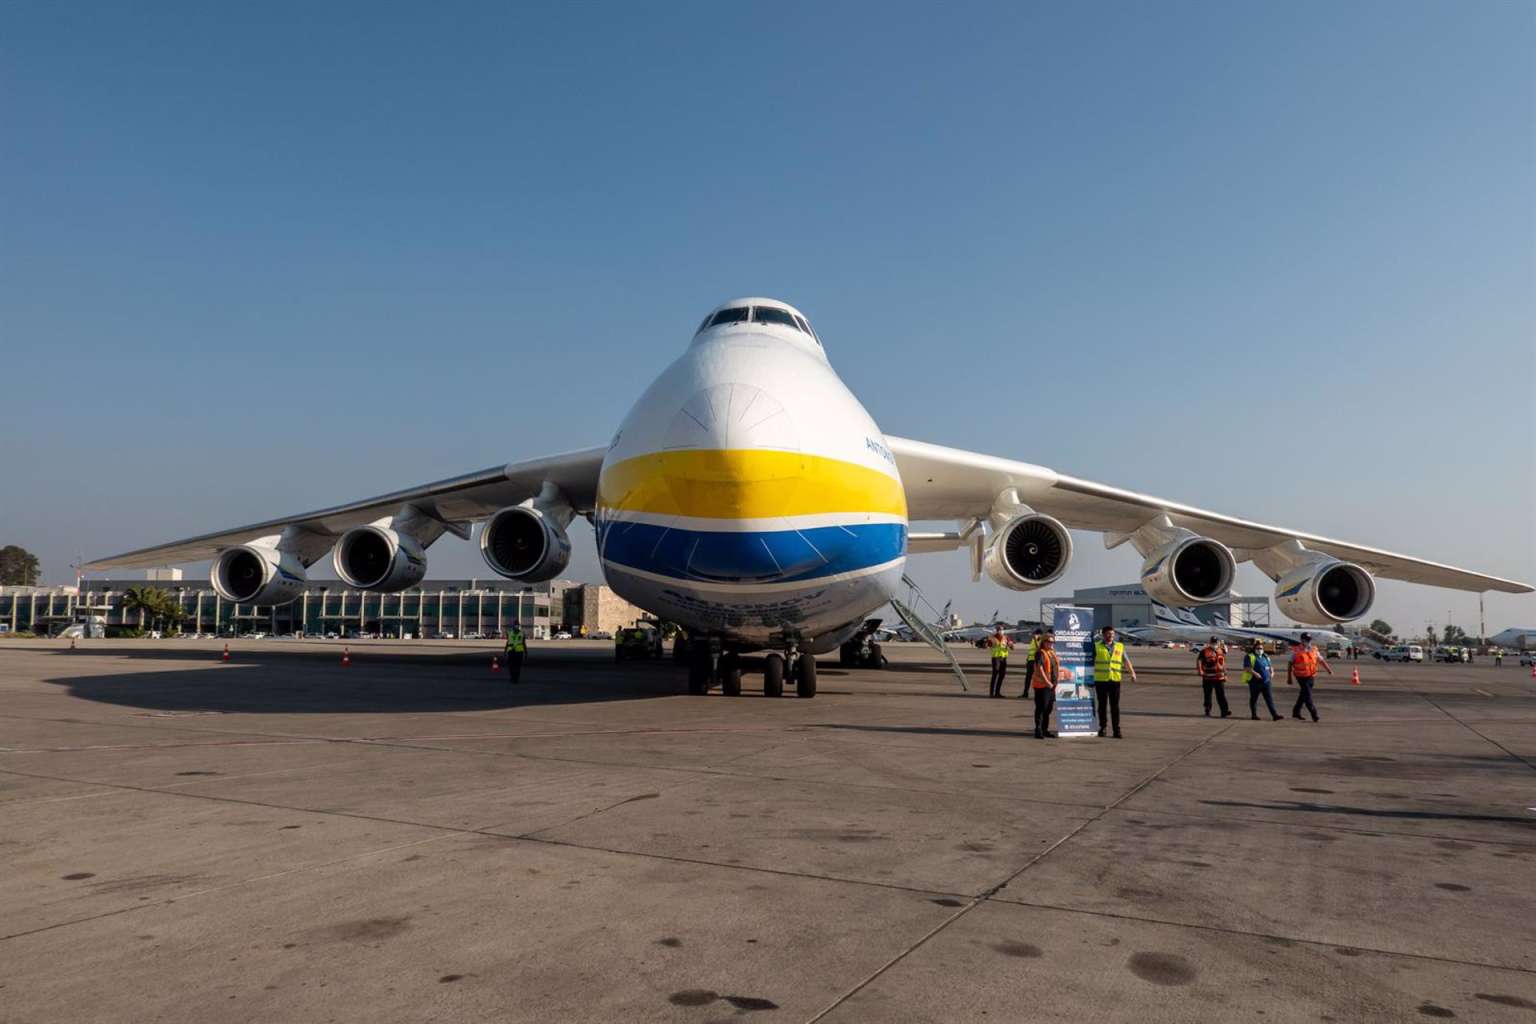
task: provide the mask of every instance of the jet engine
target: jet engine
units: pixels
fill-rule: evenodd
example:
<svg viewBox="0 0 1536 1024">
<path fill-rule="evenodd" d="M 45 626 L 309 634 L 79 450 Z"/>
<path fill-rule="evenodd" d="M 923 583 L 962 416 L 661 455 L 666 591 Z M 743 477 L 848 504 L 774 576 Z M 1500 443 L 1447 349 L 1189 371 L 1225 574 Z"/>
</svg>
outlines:
<svg viewBox="0 0 1536 1024">
<path fill-rule="evenodd" d="M 483 557 L 492 570 L 505 577 L 530 582 L 548 581 L 563 572 L 570 561 L 571 545 L 565 529 L 541 509 L 525 505 L 503 508 L 489 520 L 481 533 L 480 544 Z"/>
<path fill-rule="evenodd" d="M 1220 543 L 1208 538 L 1188 534 L 1151 551 L 1145 557 L 1141 575 L 1143 587 L 1151 598 L 1167 605 L 1185 607 L 1218 600 L 1228 592 L 1235 576 L 1236 562 L 1230 550 Z"/>
<path fill-rule="evenodd" d="M 306 583 L 305 569 L 296 556 L 265 545 L 253 543 L 227 549 L 219 554 L 211 568 L 211 583 L 217 594 L 225 600 L 238 604 L 274 605 L 286 604 L 300 597 Z"/>
<path fill-rule="evenodd" d="M 1369 573 L 1358 565 L 1334 559 L 1322 559 L 1297 567 L 1281 577 L 1277 584 L 1275 600 L 1279 610 L 1290 619 L 1309 625 L 1328 626 L 1356 619 L 1366 614 L 1374 602 L 1375 592 L 1374 580 Z"/>
<path fill-rule="evenodd" d="M 1026 513 L 1012 518 L 995 533 L 984 557 L 983 570 L 993 582 L 1012 590 L 1025 591 L 1051 584 L 1065 572 L 1072 555 L 1072 542 L 1067 528 L 1054 518 L 1036 513 Z"/>
<path fill-rule="evenodd" d="M 338 576 L 351 587 L 363 590 L 393 592 L 404 590 L 419 583 L 426 574 L 427 564 L 422 545 L 415 537 L 387 526 L 372 524 L 353 528 L 342 535 L 334 547 L 333 563 Z"/>
</svg>

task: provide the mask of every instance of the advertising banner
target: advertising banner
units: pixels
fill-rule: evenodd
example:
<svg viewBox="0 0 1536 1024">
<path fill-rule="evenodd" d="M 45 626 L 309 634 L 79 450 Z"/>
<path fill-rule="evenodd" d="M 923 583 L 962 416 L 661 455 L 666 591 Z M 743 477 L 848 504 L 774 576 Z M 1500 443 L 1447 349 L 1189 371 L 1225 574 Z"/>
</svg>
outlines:
<svg viewBox="0 0 1536 1024">
<path fill-rule="evenodd" d="M 1062 669 L 1062 678 L 1057 681 L 1056 694 L 1057 731 L 1061 737 L 1097 736 L 1093 697 L 1094 629 L 1094 614 L 1092 608 L 1056 607 L 1054 611 L 1055 646 Z"/>
</svg>

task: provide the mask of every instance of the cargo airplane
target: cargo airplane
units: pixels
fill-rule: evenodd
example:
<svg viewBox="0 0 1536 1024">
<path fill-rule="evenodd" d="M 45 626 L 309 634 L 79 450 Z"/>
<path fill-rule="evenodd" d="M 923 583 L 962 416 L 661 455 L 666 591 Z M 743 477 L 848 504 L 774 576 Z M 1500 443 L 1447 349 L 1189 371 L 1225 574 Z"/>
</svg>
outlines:
<svg viewBox="0 0 1536 1024">
<path fill-rule="evenodd" d="M 1228 593 L 1238 561 L 1251 561 L 1276 582 L 1277 607 L 1291 620 L 1323 626 L 1353 620 L 1371 609 L 1377 576 L 1472 591 L 1530 592 L 1522 583 L 1246 520 L 1065 475 L 1038 465 L 886 435 L 834 371 L 819 337 L 799 310 L 770 298 L 742 298 L 725 303 L 706 315 L 686 349 L 645 389 L 606 445 L 507 464 L 358 501 L 99 559 L 83 568 L 107 570 L 212 560 L 211 585 L 229 602 L 272 606 L 293 600 L 306 585 L 306 570 L 328 554 L 345 584 L 362 590 L 401 591 L 424 579 L 428 547 L 448 532 L 467 540 L 478 522 L 480 552 L 492 570 L 515 581 L 546 581 L 566 570 L 571 548 L 567 530 L 578 516 L 593 524 L 603 574 L 616 593 L 687 630 L 690 692 L 741 693 L 743 652 L 765 650 L 763 692 L 778 697 L 789 680 L 803 698 L 816 693 L 816 655 L 845 644 L 898 589 L 909 554 L 968 549 L 973 573 L 1020 592 L 1048 585 L 1061 576 L 1072 558 L 1072 530 L 1101 531 L 1108 548 L 1128 543 L 1143 557 L 1142 582 L 1150 597 L 1176 608 L 1211 602 Z M 954 530 L 913 532 L 911 522 L 954 520 Z"/>
</svg>

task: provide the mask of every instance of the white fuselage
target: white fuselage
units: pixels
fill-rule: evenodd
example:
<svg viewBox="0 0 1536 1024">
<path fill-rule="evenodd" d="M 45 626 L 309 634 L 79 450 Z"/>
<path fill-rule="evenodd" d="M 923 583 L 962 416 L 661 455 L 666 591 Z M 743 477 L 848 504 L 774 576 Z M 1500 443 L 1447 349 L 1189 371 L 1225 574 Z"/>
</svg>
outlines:
<svg viewBox="0 0 1536 1024">
<path fill-rule="evenodd" d="M 876 424 L 831 368 L 818 342 L 799 330 L 767 324 L 739 323 L 700 330 L 689 349 L 659 375 L 624 418 L 602 465 L 595 518 L 599 554 L 606 578 L 617 594 L 695 634 L 717 636 L 742 648 L 792 643 L 818 652 L 835 646 L 894 594 L 902 575 L 907 539 L 906 501 L 895 462 Z"/>
</svg>

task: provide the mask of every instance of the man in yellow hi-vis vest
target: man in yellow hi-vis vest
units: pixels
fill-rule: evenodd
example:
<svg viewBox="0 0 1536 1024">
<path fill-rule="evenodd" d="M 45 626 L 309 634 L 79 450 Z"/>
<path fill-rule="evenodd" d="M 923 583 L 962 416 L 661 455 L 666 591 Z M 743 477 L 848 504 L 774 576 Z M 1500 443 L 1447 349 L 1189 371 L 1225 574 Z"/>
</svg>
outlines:
<svg viewBox="0 0 1536 1024">
<path fill-rule="evenodd" d="M 991 655 L 990 697 L 997 698 L 1002 697 L 1002 683 L 1007 670 L 1009 652 L 1013 645 L 1013 640 L 1005 634 L 1003 627 L 1000 623 L 995 625 L 994 632 L 988 639 Z"/>
<path fill-rule="evenodd" d="M 526 651 L 526 644 L 523 633 L 518 625 L 513 625 L 507 633 L 505 645 L 505 663 L 509 678 L 509 682 L 515 684 L 519 682 L 522 667 Z"/>
<path fill-rule="evenodd" d="M 1113 626 L 1103 626 L 1101 633 L 1101 638 L 1094 643 L 1094 675 L 1099 721 L 1098 737 L 1104 737 L 1107 724 L 1112 726 L 1114 738 L 1122 738 L 1119 707 L 1122 673 L 1129 670 L 1132 681 L 1136 681 L 1135 669 L 1125 651 L 1124 644 L 1116 640 Z"/>
</svg>

